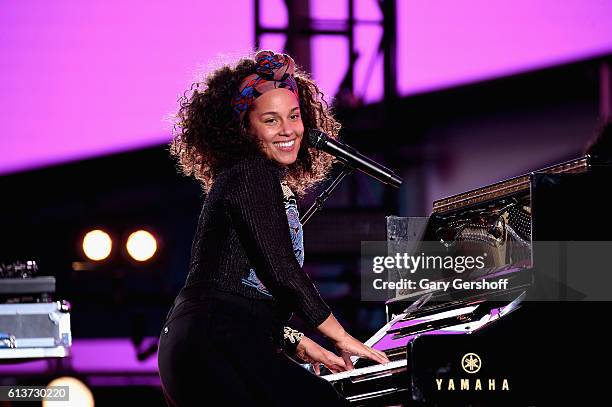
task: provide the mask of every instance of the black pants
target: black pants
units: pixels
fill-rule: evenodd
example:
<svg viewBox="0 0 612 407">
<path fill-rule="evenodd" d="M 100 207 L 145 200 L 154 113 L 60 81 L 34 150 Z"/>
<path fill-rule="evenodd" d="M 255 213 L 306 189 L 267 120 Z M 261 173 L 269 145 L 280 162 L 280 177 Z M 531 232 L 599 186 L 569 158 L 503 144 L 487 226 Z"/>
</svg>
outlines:
<svg viewBox="0 0 612 407">
<path fill-rule="evenodd" d="M 328 382 L 312 374 L 290 358 L 282 350 L 283 317 L 274 306 L 268 303 L 214 290 L 184 289 L 178 297 L 168 315 L 160 336 L 158 356 L 159 371 L 166 400 L 170 406 L 205 406 L 209 405 L 246 406 L 345 406 L 349 403 L 338 394 Z"/>
</svg>

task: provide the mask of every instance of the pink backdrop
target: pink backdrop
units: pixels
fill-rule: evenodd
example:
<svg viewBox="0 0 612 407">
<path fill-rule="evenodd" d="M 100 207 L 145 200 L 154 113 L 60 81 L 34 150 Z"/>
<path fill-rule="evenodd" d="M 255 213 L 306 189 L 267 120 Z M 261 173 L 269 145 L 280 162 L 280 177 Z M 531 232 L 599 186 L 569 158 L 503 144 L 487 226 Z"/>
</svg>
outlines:
<svg viewBox="0 0 612 407">
<path fill-rule="evenodd" d="M 194 0 L 159 1 L 77 0 L 24 0 L 4 3 L 0 17 L 0 115 L 2 128 L 0 174 L 104 154 L 164 143 L 169 140 L 169 130 L 164 118 L 175 109 L 177 97 L 188 87 L 197 69 L 204 68 L 221 53 L 242 53 L 254 44 L 252 0 L 216 1 Z M 607 0 L 568 0 L 456 1 L 398 0 L 399 93 L 408 95 L 515 73 L 607 53 L 612 50 L 612 2 Z M 381 99 L 382 59 L 371 61 L 381 33 L 377 26 L 359 27 L 356 46 L 363 57 L 357 62 L 355 83 L 358 95 L 371 102 Z M 318 37 L 313 40 L 313 75 L 328 93 L 334 94 L 346 68 L 346 43 L 337 37 Z M 345 1 L 310 0 L 314 17 L 346 18 Z M 266 23 L 283 25 L 287 18 L 280 0 L 262 0 Z M 380 19 L 374 0 L 357 0 L 357 18 Z M 279 47 L 284 39 L 272 37 L 263 42 L 265 46 Z M 371 78 L 367 75 L 369 63 L 373 66 Z"/>
</svg>

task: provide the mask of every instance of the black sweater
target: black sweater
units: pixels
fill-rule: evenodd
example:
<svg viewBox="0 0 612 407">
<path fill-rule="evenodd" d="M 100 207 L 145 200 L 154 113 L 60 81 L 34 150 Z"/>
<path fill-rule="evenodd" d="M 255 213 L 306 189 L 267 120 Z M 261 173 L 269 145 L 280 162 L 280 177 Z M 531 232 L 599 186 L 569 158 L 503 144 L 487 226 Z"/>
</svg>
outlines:
<svg viewBox="0 0 612 407">
<path fill-rule="evenodd" d="M 192 245 L 190 267 L 185 286 L 201 285 L 263 301 L 271 301 L 287 312 L 295 312 L 312 327 L 316 327 L 330 315 L 330 310 L 297 260 L 294 252 L 284 205 L 281 181 L 283 170 L 271 160 L 257 156 L 243 159 L 235 165 L 219 173 L 205 199 Z"/>
</svg>

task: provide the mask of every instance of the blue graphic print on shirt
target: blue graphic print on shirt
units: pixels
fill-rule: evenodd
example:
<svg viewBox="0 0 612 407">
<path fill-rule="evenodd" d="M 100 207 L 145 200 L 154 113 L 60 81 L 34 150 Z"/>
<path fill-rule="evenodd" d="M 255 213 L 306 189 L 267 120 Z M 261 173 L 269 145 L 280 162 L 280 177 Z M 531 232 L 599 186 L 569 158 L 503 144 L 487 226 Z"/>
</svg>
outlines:
<svg viewBox="0 0 612 407">
<path fill-rule="evenodd" d="M 303 232 L 302 226 L 299 220 L 299 215 L 296 198 L 287 185 L 283 183 L 282 186 L 284 198 L 283 199 L 291 238 L 293 246 L 294 253 L 299 264 L 303 267 L 304 259 Z M 249 276 L 242 279 L 242 283 L 256 289 L 261 293 L 271 297 L 272 296 L 264 285 L 257 276 L 255 269 L 251 268 L 249 271 Z"/>
</svg>

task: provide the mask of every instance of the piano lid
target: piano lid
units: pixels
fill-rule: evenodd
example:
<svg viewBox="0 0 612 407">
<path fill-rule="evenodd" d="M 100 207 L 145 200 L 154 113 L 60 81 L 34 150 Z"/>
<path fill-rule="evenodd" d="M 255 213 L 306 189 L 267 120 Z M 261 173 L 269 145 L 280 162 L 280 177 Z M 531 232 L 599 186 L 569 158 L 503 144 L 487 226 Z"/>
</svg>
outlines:
<svg viewBox="0 0 612 407">
<path fill-rule="evenodd" d="M 500 199 L 529 189 L 530 185 L 530 174 L 519 176 L 490 185 L 438 200 L 433 202 L 433 213 L 438 213 L 440 214 L 496 199 Z M 534 171 L 538 173 L 575 173 L 586 172 L 591 164 L 591 156 L 585 156 L 576 159 Z"/>
</svg>

